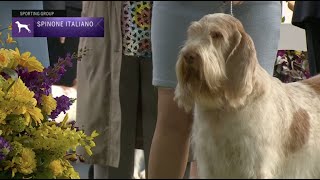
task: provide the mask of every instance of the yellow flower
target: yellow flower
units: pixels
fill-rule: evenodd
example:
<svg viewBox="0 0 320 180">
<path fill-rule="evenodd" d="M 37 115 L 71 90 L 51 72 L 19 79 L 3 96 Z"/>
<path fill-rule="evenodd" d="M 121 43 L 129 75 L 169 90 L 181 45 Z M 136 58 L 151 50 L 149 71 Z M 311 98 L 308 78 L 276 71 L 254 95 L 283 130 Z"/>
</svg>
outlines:
<svg viewBox="0 0 320 180">
<path fill-rule="evenodd" d="M 24 67 L 27 67 L 29 72 L 35 71 L 40 72 L 42 72 L 44 68 L 40 61 L 37 60 L 35 56 L 31 56 L 30 58 L 31 53 L 29 52 L 25 52 L 21 54 L 18 48 L 16 48 L 14 52 L 14 57 L 18 62 L 18 64 Z"/>
<path fill-rule="evenodd" d="M 8 30 L 12 30 L 12 23 L 10 23 L 9 27 L 8 25 Z"/>
<path fill-rule="evenodd" d="M 1 110 L 0 111 L 0 124 L 6 124 L 5 119 L 7 115 L 5 111 Z"/>
<path fill-rule="evenodd" d="M 16 82 L 13 85 L 8 92 L 6 97 L 6 101 L 1 101 L 0 104 L 0 108 L 2 108 L 6 110 L 8 115 L 10 113 L 19 115 L 21 114 L 25 116 L 26 120 L 26 124 L 29 124 L 31 121 L 30 117 L 34 120 L 36 124 L 41 123 L 41 122 L 44 118 L 42 114 L 40 108 L 36 107 L 37 103 L 36 99 L 32 97 L 34 97 L 34 92 L 33 92 L 28 89 L 20 78 L 18 78 Z M 10 79 L 9 78 L 8 82 L 10 85 L 13 81 L 14 80 Z M 1 104 L 4 103 L 7 102 L 7 104 Z"/>
<path fill-rule="evenodd" d="M 66 160 L 62 160 L 62 162 L 61 162 L 65 168 L 65 170 L 63 176 L 64 178 L 71 179 L 80 179 L 79 173 L 75 171 L 73 167 L 70 163 L 70 162 Z"/>
<path fill-rule="evenodd" d="M 9 33 L 8 32 L 8 36 L 6 42 L 10 44 L 12 43 L 16 43 L 16 41 L 14 41 L 12 37 L 11 37 Z"/>
<path fill-rule="evenodd" d="M 1 43 L 3 45 L 4 45 L 3 41 L 2 41 L 0 37 L 0 44 Z M 3 32 L 0 32 L 0 36 L 1 38 L 2 33 Z"/>
<path fill-rule="evenodd" d="M 29 125 L 31 121 L 31 117 L 29 113 L 28 113 L 24 114 L 24 115 L 26 123 L 26 125 Z"/>
<path fill-rule="evenodd" d="M 43 114 L 42 114 L 40 109 L 36 107 L 35 107 L 31 109 L 26 110 L 28 111 L 26 112 L 29 113 L 36 124 L 37 125 L 40 123 L 42 122 L 40 121 L 44 119 Z"/>
<path fill-rule="evenodd" d="M 68 172 L 67 172 L 69 175 L 70 179 L 80 179 L 79 173 L 74 170 L 74 168 L 68 168 Z"/>
<path fill-rule="evenodd" d="M 91 150 L 91 147 L 88 145 L 84 146 L 84 147 L 88 155 L 91 156 L 93 154 Z"/>
<path fill-rule="evenodd" d="M 94 138 L 100 135 L 99 134 L 99 133 L 96 132 L 96 130 L 94 130 L 91 135 L 92 138 Z"/>
<path fill-rule="evenodd" d="M 50 168 L 54 176 L 59 177 L 57 176 L 61 176 L 64 170 L 64 167 L 62 165 L 60 160 L 56 160 L 52 161 L 49 165 L 49 169 Z"/>
<path fill-rule="evenodd" d="M 298 56 L 302 54 L 302 51 L 295 50 L 294 53 L 294 54 L 298 55 Z"/>
<path fill-rule="evenodd" d="M 14 59 L 13 58 L 12 53 L 11 54 L 10 50 L 2 48 L 0 50 L 0 68 L 9 67 L 7 68 L 12 68 L 12 65 L 15 63 L 11 61 Z"/>
<path fill-rule="evenodd" d="M 17 158 L 16 165 L 17 163 L 17 168 L 18 172 L 25 174 L 25 175 L 33 173 L 36 168 L 37 163 L 36 160 L 36 156 L 33 150 L 29 148 L 23 148 L 19 158 Z"/>
<path fill-rule="evenodd" d="M 1 53 L 2 54 L 6 57 L 8 61 L 8 65 L 6 67 L 13 69 L 15 69 L 17 67 L 18 63 L 14 58 L 14 55 L 15 51 L 11 49 L 6 49 L 2 48 L 0 49 Z"/>
<path fill-rule="evenodd" d="M 10 61 L 9 57 L 8 56 L 7 51 L 6 53 L 4 49 L 0 49 L 0 68 L 2 68 L 7 67 Z"/>
<path fill-rule="evenodd" d="M 42 98 L 42 102 L 40 103 L 44 106 L 42 108 L 44 112 L 48 115 L 50 115 L 52 111 L 56 109 L 57 105 L 57 104 L 56 100 L 51 96 L 53 95 L 45 96 L 47 95 L 42 95 L 41 100 Z"/>
</svg>

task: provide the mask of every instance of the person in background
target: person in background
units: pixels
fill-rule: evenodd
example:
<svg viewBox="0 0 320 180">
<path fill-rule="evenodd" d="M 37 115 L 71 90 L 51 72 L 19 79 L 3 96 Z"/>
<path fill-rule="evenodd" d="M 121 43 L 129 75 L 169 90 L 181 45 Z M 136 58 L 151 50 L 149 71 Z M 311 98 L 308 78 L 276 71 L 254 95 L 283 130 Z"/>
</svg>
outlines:
<svg viewBox="0 0 320 180">
<path fill-rule="evenodd" d="M 80 38 L 79 49 L 85 47 L 90 49 L 87 54 L 78 64 L 77 75 L 77 123 L 86 131 L 90 131 L 94 129 L 100 134 L 96 139 L 97 146 L 93 149 L 93 157 L 86 157 L 89 161 L 89 163 L 94 164 L 94 179 L 119 178 L 130 179 L 133 177 L 134 161 L 134 155 L 135 149 L 143 149 L 147 165 L 149 152 L 156 121 L 156 103 L 157 101 L 156 90 L 152 85 L 152 68 L 150 36 L 150 30 L 152 3 L 151 1 L 83 1 L 82 17 L 104 17 L 105 26 L 104 27 L 105 31 L 104 38 Z"/>
<path fill-rule="evenodd" d="M 49 62 L 49 56 L 48 52 L 47 39 L 44 37 L 24 37 L 16 38 L 14 37 L 15 41 L 17 41 L 17 43 L 10 44 L 12 45 L 7 48 L 15 48 L 15 47 L 19 48 L 20 53 L 26 52 L 27 51 L 31 52 L 31 55 L 36 57 L 42 64 L 44 67 L 48 67 L 50 65 Z M 12 10 L 43 10 L 43 1 L 0 1 L 0 29 L 2 29 L 9 26 L 12 22 Z M 7 32 L 2 34 L 3 35 L 7 36 Z"/>
<path fill-rule="evenodd" d="M 152 144 L 149 162 L 149 178 L 154 178 L 158 179 L 167 178 L 174 179 L 184 177 L 186 166 L 189 156 L 190 137 L 192 122 L 192 113 L 188 114 L 182 109 L 180 109 L 174 100 L 174 90 L 177 84 L 175 68 L 179 51 L 187 37 L 187 29 L 192 21 L 197 21 L 205 15 L 215 13 L 231 13 L 230 9 L 231 5 L 230 1 L 154 1 L 153 9 L 151 38 L 153 57 L 153 85 L 158 87 L 158 115 L 156 128 Z M 264 69 L 272 76 L 274 67 L 280 34 L 281 12 L 281 1 L 233 1 L 233 15 L 241 21 L 245 29 L 253 39 L 257 52 L 259 62 Z"/>
<path fill-rule="evenodd" d="M 313 77 L 314 76 L 320 73 L 320 33 L 319 35 L 320 29 L 320 2 L 318 1 L 295 1 L 293 9 L 292 24 L 303 29 L 305 29 L 306 34 L 307 48 L 308 58 L 310 73 Z"/>
<path fill-rule="evenodd" d="M 79 39 L 78 37 L 49 37 L 47 38 L 48 44 L 50 61 L 50 65 L 52 66 L 56 63 L 58 62 L 59 57 L 60 57 L 64 58 L 67 53 L 71 53 L 71 54 L 78 51 Z M 65 10 L 66 12 L 66 16 L 69 17 L 81 17 L 82 3 L 82 1 L 44 1 L 44 10 Z M 66 73 L 61 78 L 59 82 L 54 85 L 59 85 L 69 87 L 75 86 L 76 80 L 77 61 L 73 61 L 73 66 L 67 69 Z"/>
</svg>

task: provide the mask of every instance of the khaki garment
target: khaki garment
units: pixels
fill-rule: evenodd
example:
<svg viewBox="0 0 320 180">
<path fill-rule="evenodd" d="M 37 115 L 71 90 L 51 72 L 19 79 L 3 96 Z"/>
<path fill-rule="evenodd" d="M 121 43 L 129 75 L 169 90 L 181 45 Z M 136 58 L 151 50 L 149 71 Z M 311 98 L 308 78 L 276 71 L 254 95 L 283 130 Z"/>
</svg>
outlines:
<svg viewBox="0 0 320 180">
<path fill-rule="evenodd" d="M 78 89 L 77 92 L 77 122 L 80 128 L 84 129 L 87 134 L 95 130 L 100 134 L 96 139 L 96 147 L 92 149 L 94 154 L 91 157 L 85 156 L 88 163 L 103 165 L 114 167 L 118 167 L 120 156 L 121 112 L 119 94 L 119 86 L 122 55 L 121 15 L 121 1 L 83 1 L 82 17 L 104 17 L 104 38 L 80 38 L 79 49 L 86 47 L 90 49 L 86 56 L 78 63 L 77 70 Z M 83 148 L 78 150 L 85 155 Z"/>
</svg>

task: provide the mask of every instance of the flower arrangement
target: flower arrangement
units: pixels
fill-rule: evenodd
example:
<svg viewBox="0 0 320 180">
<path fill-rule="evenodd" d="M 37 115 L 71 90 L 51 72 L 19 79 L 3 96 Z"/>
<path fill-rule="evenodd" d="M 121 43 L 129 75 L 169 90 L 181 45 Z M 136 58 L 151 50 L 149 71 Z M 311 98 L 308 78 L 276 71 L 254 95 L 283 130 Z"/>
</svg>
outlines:
<svg viewBox="0 0 320 180">
<path fill-rule="evenodd" d="M 78 160 L 83 161 L 83 157 L 75 152 L 78 147 L 83 147 L 90 156 L 92 153 L 91 148 L 95 147 L 94 138 L 99 134 L 95 131 L 90 135 L 86 135 L 83 131 L 76 127 L 74 121 L 68 121 L 68 113 L 60 124 L 54 120 L 61 112 L 66 112 L 75 100 L 66 96 L 56 97 L 52 97 L 51 92 L 51 87 L 55 82 L 59 81 L 62 75 L 66 72 L 66 67 L 72 66 L 72 60 L 81 58 L 82 54 L 69 54 L 64 58 L 59 59 L 58 63 L 52 67 L 44 68 L 40 62 L 29 52 L 20 53 L 18 48 L 12 49 L 6 48 L 7 44 L 17 43 L 8 32 L 6 41 L 1 41 L 0 37 L 0 138 L 0 179 L 21 179 L 25 178 L 32 179 L 48 179 L 63 178 L 71 179 L 80 178 L 78 173 L 69 162 Z M 11 30 L 10 26 L 0 30 L 0 36 L 2 32 Z M 85 55 L 86 49 L 81 52 Z"/>
<path fill-rule="evenodd" d="M 300 80 L 307 79 L 311 77 L 309 70 L 309 66 L 307 58 L 307 53 L 306 51 L 286 50 L 279 50 L 277 54 L 277 58 L 275 64 L 274 72 L 274 76 L 280 79 L 281 81 L 286 83 L 299 81 Z"/>
</svg>

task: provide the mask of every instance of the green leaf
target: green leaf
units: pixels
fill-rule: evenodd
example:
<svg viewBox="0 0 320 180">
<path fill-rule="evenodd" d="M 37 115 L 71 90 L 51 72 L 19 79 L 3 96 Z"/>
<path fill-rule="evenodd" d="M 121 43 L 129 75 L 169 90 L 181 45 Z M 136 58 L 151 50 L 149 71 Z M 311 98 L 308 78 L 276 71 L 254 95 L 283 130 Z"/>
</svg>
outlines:
<svg viewBox="0 0 320 180">
<path fill-rule="evenodd" d="M 285 22 L 285 16 L 283 16 L 282 19 L 282 23 Z"/>
<path fill-rule="evenodd" d="M 35 174 L 35 179 L 54 179 L 54 176 L 52 172 L 50 172 L 52 171 L 46 168 L 40 168 L 42 169 Z"/>
<path fill-rule="evenodd" d="M 14 80 L 7 89 L 6 93 L 7 93 L 17 80 L 18 78 L 18 73 L 14 70 L 10 68 L 4 68 L 2 69 L 1 70 L 1 71 L 8 75 Z"/>
<path fill-rule="evenodd" d="M 16 81 L 16 80 L 12 82 L 8 88 L 7 87 L 6 94 L 7 94 L 12 86 L 13 86 Z"/>
<path fill-rule="evenodd" d="M 18 79 L 18 75 L 16 71 L 10 68 L 3 68 L 2 71 L 3 72 L 8 75 L 13 79 L 15 80 Z"/>
</svg>

